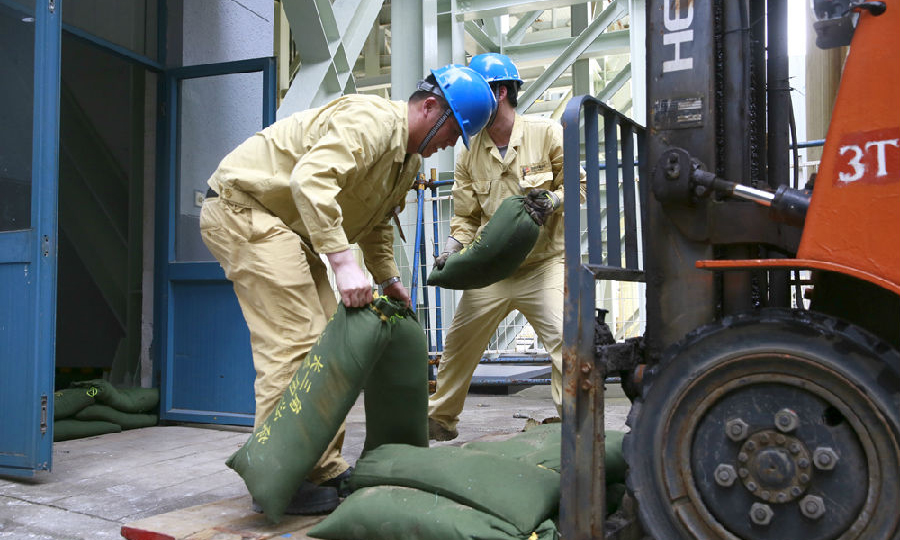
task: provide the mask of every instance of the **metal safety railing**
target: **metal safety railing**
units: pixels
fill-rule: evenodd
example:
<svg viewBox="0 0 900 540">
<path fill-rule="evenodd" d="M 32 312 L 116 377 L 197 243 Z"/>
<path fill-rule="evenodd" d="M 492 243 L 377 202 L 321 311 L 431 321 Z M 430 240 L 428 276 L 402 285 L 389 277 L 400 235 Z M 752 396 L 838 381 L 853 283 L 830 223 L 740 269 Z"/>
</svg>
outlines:
<svg viewBox="0 0 900 540">
<path fill-rule="evenodd" d="M 644 154 L 645 131 L 642 126 L 591 96 L 578 96 L 569 101 L 563 115 L 564 139 L 564 187 L 566 200 L 576 196 L 580 190 L 580 164 L 583 151 L 586 177 L 585 213 L 565 213 L 564 223 L 565 233 L 566 284 L 564 319 L 562 425 L 562 461 L 570 465 L 562 469 L 560 519 L 563 537 L 574 539 L 605 538 L 604 515 L 596 510 L 605 508 L 604 383 L 607 373 L 595 343 L 596 285 L 598 280 L 644 281 L 640 257 L 639 219 L 646 200 L 646 182 L 639 182 L 634 166 Z M 601 211 L 601 192 L 605 194 L 606 212 Z M 586 233 L 586 261 L 582 253 Z M 599 167 L 602 154 L 605 168 Z M 601 133 L 604 145 L 600 147 Z"/>
<path fill-rule="evenodd" d="M 436 171 L 432 168 L 430 180 L 420 173 L 415 185 L 416 218 L 413 256 L 411 262 L 411 302 L 417 309 L 426 311 L 420 318 L 425 330 L 432 367 L 429 374 L 434 378 L 433 366 L 437 364 L 443 351 L 444 335 L 444 323 L 449 322 L 445 312 L 450 310 L 444 303 L 441 287 L 426 286 L 428 274 L 434 259 L 439 255 L 442 236 L 440 229 L 441 218 L 440 203 L 450 197 L 440 197 L 440 188 L 452 186 L 453 180 L 438 180 Z M 548 364 L 550 360 L 549 354 L 539 348 L 527 353 L 507 348 L 486 354 L 480 360 L 480 364 Z M 478 377 L 472 381 L 472 386 L 505 386 L 550 384 L 550 378 L 538 378 L 520 379 L 504 377 Z M 431 215 L 431 241 L 427 241 L 426 226 L 426 211 Z M 509 329 L 503 328 L 503 322 L 497 333 L 509 333 Z M 502 341 L 495 335 L 495 342 Z M 512 332 L 519 333 L 515 327 Z M 430 209 L 425 207 L 430 203 Z"/>
</svg>

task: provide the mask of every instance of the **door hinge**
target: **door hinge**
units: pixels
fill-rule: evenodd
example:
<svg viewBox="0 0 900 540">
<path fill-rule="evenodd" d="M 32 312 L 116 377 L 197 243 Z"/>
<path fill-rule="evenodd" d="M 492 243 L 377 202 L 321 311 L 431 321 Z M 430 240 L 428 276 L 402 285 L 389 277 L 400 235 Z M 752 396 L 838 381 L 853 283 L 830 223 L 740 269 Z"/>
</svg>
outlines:
<svg viewBox="0 0 900 540">
<path fill-rule="evenodd" d="M 54 13 L 55 12 L 56 2 L 55 0 L 49 0 L 48 7 L 50 13 Z"/>
<path fill-rule="evenodd" d="M 48 235 L 43 235 L 41 239 L 41 248 L 42 256 L 47 257 L 50 253 L 50 239 Z"/>
<path fill-rule="evenodd" d="M 48 407 L 48 397 L 45 393 L 41 397 L 41 421 L 40 423 L 41 435 L 45 435 L 47 431 Z"/>
</svg>

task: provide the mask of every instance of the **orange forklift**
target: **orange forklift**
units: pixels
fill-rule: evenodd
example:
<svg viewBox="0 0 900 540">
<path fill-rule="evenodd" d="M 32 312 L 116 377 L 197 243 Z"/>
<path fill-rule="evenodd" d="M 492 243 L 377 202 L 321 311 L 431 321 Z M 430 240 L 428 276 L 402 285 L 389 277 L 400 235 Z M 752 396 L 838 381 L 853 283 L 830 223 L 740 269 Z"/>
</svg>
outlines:
<svg viewBox="0 0 900 540">
<path fill-rule="evenodd" d="M 819 48 L 850 46 L 817 174 L 800 179 L 798 165 L 787 61 L 787 0 L 647 0 L 647 127 L 642 127 L 587 95 L 572 99 L 564 113 L 566 190 L 577 191 L 579 163 L 589 174 L 586 210 L 566 213 L 566 274 L 561 531 L 566 540 L 606 538 L 673 540 L 900 540 L 900 253 L 900 1 L 811 0 Z M 609 376 L 619 376 L 632 403 L 624 449 L 629 468 L 626 495 L 618 513 L 608 518 L 596 509 L 605 508 L 603 386 Z M 596 305 L 595 283 L 605 279 L 646 283 L 646 331 L 641 337 L 615 343 Z"/>
</svg>

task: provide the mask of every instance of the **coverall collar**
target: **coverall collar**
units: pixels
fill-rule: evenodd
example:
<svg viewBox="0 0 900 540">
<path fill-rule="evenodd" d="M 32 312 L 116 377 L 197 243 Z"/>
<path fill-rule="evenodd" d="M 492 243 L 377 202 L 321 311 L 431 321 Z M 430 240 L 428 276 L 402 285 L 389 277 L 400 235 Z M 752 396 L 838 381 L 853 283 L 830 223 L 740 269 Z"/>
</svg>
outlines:
<svg viewBox="0 0 900 540">
<path fill-rule="evenodd" d="M 513 125 L 507 146 L 507 151 L 505 157 L 500 155 L 499 151 L 496 144 L 490 136 L 487 130 L 482 130 L 477 136 L 479 139 L 478 144 L 482 145 L 490 155 L 492 155 L 501 162 L 512 161 L 517 154 L 517 150 L 522 144 L 524 134 L 523 129 L 524 129 L 521 115 L 516 113 L 514 119 Z"/>
</svg>

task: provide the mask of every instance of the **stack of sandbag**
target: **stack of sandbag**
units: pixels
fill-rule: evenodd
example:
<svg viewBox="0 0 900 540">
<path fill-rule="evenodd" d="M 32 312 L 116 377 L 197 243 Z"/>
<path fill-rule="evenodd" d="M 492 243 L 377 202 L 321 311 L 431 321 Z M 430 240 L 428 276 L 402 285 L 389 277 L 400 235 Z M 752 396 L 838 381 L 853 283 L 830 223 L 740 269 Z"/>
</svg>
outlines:
<svg viewBox="0 0 900 540">
<path fill-rule="evenodd" d="M 157 425 L 158 419 L 156 412 L 159 401 L 159 390 L 155 388 L 116 388 L 110 382 L 100 379 L 73 382 L 69 388 L 54 392 L 54 441 L 61 441 Z"/>
<path fill-rule="evenodd" d="M 560 476 L 556 472 L 518 460 L 486 452 L 450 446 L 427 448 L 388 444 L 364 454 L 357 462 L 349 483 L 355 491 L 328 517 L 309 532 L 311 537 L 335 540 L 388 540 L 432 538 L 447 540 L 478 538 L 484 540 L 549 540 L 559 538 L 552 519 L 558 511 Z"/>
<path fill-rule="evenodd" d="M 460 251 L 449 256 L 443 268 L 432 270 L 427 279 L 427 284 L 457 290 L 473 289 L 485 287 L 510 276 L 517 270 L 535 245 L 540 231 L 539 227 L 528 214 L 524 207 L 524 196 L 511 196 L 501 202 L 497 210 L 473 241 Z"/>
<path fill-rule="evenodd" d="M 463 445 L 463 448 L 488 452 L 522 461 L 559 472 L 561 471 L 561 423 L 553 423 L 533 427 L 522 433 L 503 441 L 473 441 Z M 607 514 L 613 514 L 618 508 L 626 489 L 625 482 L 627 466 L 622 449 L 622 444 L 625 433 L 621 431 L 605 430 L 605 470 Z"/>
<path fill-rule="evenodd" d="M 358 461 L 350 482 L 355 491 L 328 517 L 310 531 L 309 536 L 331 540 L 362 540 L 437 538 L 448 540 L 477 538 L 484 540 L 556 540 L 559 534 L 554 521 L 559 503 L 561 457 L 561 423 L 536 426 L 504 441 L 474 441 L 459 447 L 414 448 L 402 445 L 386 445 L 364 454 Z M 623 494 L 626 465 L 622 455 L 622 432 L 606 431 L 607 514 L 615 512 Z"/>
<path fill-rule="evenodd" d="M 293 495 L 309 473 L 336 433 L 359 394 L 363 389 L 366 420 L 365 451 L 390 442 L 421 446 L 428 445 L 427 422 L 427 345 L 424 332 L 410 309 L 386 297 L 377 297 L 374 302 L 363 308 L 346 308 L 342 303 L 293 377 L 276 408 L 255 430 L 247 442 L 227 460 L 226 464 L 242 477 L 255 502 L 262 508 L 269 520 L 276 522 L 280 520 Z"/>
</svg>

